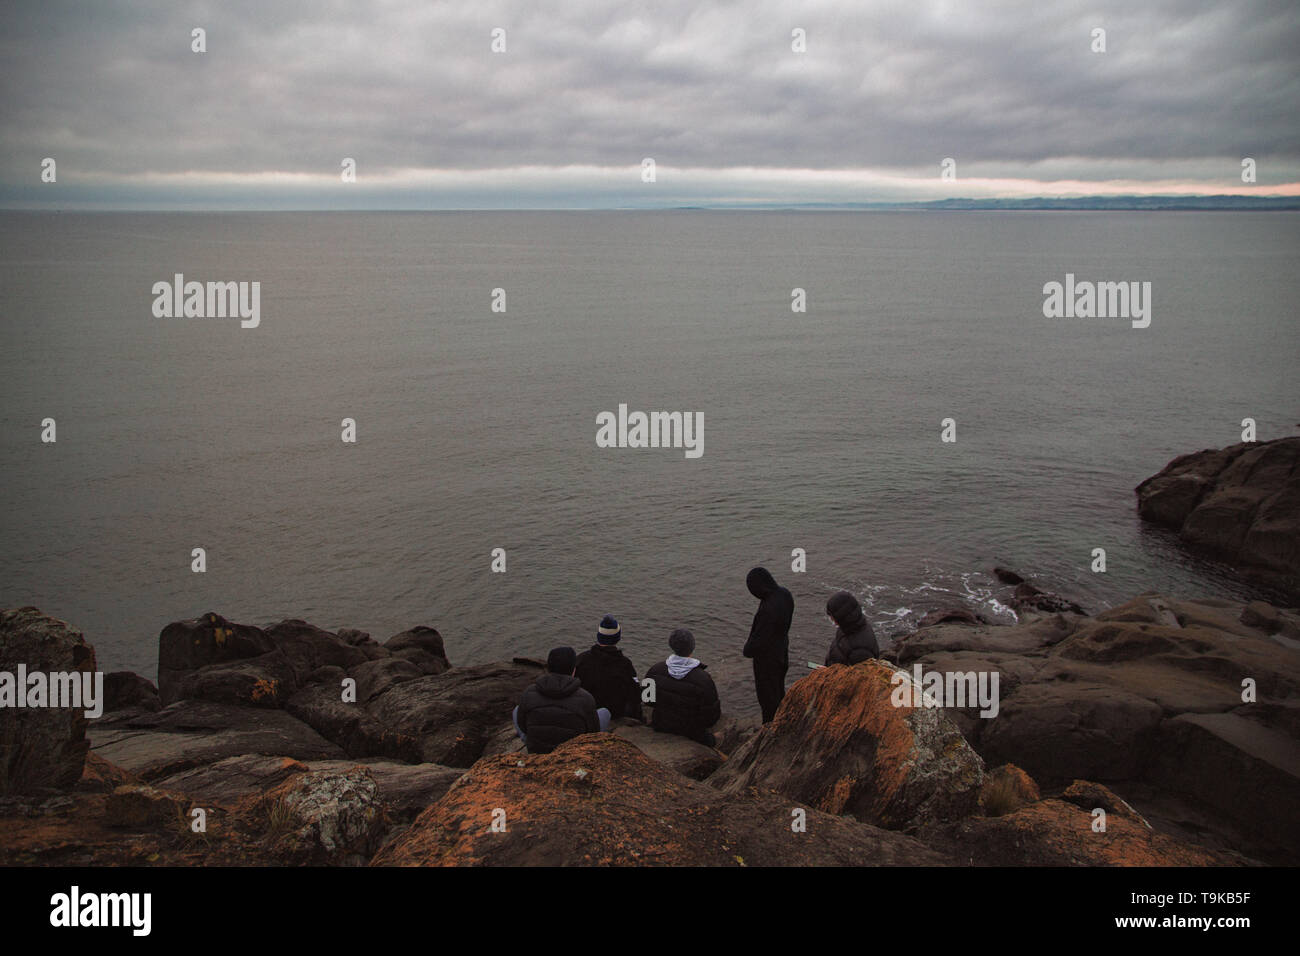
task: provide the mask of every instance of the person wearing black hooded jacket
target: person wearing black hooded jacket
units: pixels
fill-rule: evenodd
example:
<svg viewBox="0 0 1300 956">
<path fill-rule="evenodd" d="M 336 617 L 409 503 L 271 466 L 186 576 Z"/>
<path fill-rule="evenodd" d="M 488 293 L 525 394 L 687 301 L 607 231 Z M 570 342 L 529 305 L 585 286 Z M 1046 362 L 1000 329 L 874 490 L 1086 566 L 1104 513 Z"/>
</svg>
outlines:
<svg viewBox="0 0 1300 956">
<path fill-rule="evenodd" d="M 827 600 L 826 613 L 837 625 L 836 633 L 826 656 L 825 665 L 842 664 L 851 665 L 870 659 L 879 657 L 879 648 L 874 632 L 866 618 L 857 599 L 848 591 L 838 591 Z"/>
<path fill-rule="evenodd" d="M 550 753 L 556 746 L 578 735 L 605 730 L 609 719 L 608 711 L 598 710 L 593 696 L 582 688 L 580 681 L 574 676 L 577 656 L 571 647 L 554 648 L 547 657 L 547 671 L 526 689 L 513 715 L 516 728 L 522 738 L 529 753 L 538 754 Z"/>
<path fill-rule="evenodd" d="M 793 615 L 794 603 L 790 592 L 777 584 L 769 571 L 762 567 L 755 567 L 747 574 L 746 587 L 760 602 L 752 623 L 750 634 L 743 649 L 744 656 L 752 658 L 756 692 L 762 713 L 762 723 L 771 722 L 785 693 L 784 681 L 788 668 L 789 630 Z"/>
<path fill-rule="evenodd" d="M 655 664 L 647 671 L 647 681 L 653 681 L 655 696 L 651 724 L 655 731 L 680 735 L 712 747 L 717 742 L 710 729 L 721 717 L 720 702 L 716 687 L 704 664 L 692 656 L 696 642 L 691 631 L 681 627 L 670 635 L 669 645 L 673 652 L 666 660 Z"/>
<path fill-rule="evenodd" d="M 585 689 L 593 695 L 598 706 L 609 710 L 613 718 L 626 718 L 642 719 L 641 688 L 634 664 L 622 652 L 617 645 L 621 637 L 621 627 L 613 616 L 605 615 L 598 628 L 596 645 L 578 656 L 575 674 Z"/>
</svg>

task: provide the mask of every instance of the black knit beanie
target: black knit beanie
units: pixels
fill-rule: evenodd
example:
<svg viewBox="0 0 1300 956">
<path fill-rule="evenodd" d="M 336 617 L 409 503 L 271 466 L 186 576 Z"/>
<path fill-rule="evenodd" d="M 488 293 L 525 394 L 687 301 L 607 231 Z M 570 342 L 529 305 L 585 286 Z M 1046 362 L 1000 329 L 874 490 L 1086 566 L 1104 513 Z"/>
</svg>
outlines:
<svg viewBox="0 0 1300 956">
<path fill-rule="evenodd" d="M 690 657 L 695 647 L 695 639 L 690 629 L 680 628 L 673 631 L 669 639 L 669 645 L 675 654 L 682 657 Z"/>
<path fill-rule="evenodd" d="M 547 671 L 556 674 L 570 675 L 575 671 L 577 657 L 576 653 L 572 647 L 565 646 L 552 649 L 548 654 L 547 663 Z"/>
</svg>

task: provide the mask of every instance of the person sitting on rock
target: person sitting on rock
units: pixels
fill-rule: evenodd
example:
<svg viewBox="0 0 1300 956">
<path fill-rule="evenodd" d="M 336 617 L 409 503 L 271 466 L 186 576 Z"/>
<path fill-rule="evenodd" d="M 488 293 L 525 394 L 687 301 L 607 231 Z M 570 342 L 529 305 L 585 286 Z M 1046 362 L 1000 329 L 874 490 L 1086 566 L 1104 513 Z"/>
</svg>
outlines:
<svg viewBox="0 0 1300 956">
<path fill-rule="evenodd" d="M 721 717 L 719 696 L 714 682 L 701 661 L 691 656 L 695 647 L 695 638 L 690 630 L 683 628 L 674 630 L 668 641 L 672 652 L 665 660 L 652 666 L 646 674 L 647 681 L 654 681 L 654 703 L 651 724 L 655 731 L 680 735 L 710 746 L 717 743 L 710 729 Z"/>
<path fill-rule="evenodd" d="M 641 691 L 635 666 L 617 646 L 621 636 L 621 629 L 618 621 L 611 615 L 606 615 L 599 625 L 595 645 L 578 656 L 575 674 L 584 688 L 594 697 L 598 707 L 606 708 L 614 718 L 627 717 L 640 720 L 642 716 L 640 695 Z"/>
<path fill-rule="evenodd" d="M 825 665 L 841 664 L 852 665 L 862 661 L 879 657 L 879 647 L 871 625 L 867 620 L 857 599 L 848 591 L 838 591 L 827 600 L 826 611 L 831 621 L 838 626 L 825 660 Z"/>
<path fill-rule="evenodd" d="M 558 647 L 549 652 L 545 673 L 526 689 L 512 715 L 516 730 L 529 753 L 540 754 L 549 753 L 560 744 L 580 734 L 608 730 L 610 716 L 609 710 L 597 707 L 593 696 L 583 688 L 574 673 L 577 656 L 572 647 Z"/>
</svg>

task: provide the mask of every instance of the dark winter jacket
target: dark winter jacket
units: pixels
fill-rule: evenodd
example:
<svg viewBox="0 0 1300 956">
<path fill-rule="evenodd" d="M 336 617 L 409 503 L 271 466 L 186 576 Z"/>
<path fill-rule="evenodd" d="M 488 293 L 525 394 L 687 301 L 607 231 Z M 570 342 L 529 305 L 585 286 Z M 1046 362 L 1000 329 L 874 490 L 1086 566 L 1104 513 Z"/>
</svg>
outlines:
<svg viewBox="0 0 1300 956">
<path fill-rule="evenodd" d="M 617 647 L 596 645 L 578 656 L 575 675 L 583 686 L 595 699 L 597 707 L 607 708 L 614 719 L 624 717 L 641 718 L 640 686 L 634 665 Z"/>
<path fill-rule="evenodd" d="M 754 616 L 750 634 L 743 650 L 743 655 L 761 662 L 788 664 L 788 650 L 789 630 L 793 615 L 794 603 L 790 592 L 777 584 L 770 573 L 765 568 L 755 568 L 749 572 L 746 582 L 749 591 L 760 600 L 760 605 Z"/>
<path fill-rule="evenodd" d="M 650 668 L 645 677 L 654 681 L 655 698 L 651 724 L 656 731 L 675 734 L 704 742 L 708 729 L 721 718 L 720 703 L 716 687 L 704 664 L 697 664 L 681 678 L 673 678 L 666 662 L 658 662 Z"/>
<path fill-rule="evenodd" d="M 875 635 L 858 602 L 849 592 L 841 591 L 832 596 L 827 604 L 827 612 L 838 624 L 837 630 L 825 660 L 826 667 L 836 664 L 853 664 L 880 656 Z"/>
<path fill-rule="evenodd" d="M 525 690 L 519 705 L 516 721 L 526 737 L 527 750 L 531 753 L 548 753 L 561 743 L 581 734 L 599 731 L 600 727 L 594 697 L 582 688 L 580 681 L 574 676 L 547 672 Z"/>
</svg>

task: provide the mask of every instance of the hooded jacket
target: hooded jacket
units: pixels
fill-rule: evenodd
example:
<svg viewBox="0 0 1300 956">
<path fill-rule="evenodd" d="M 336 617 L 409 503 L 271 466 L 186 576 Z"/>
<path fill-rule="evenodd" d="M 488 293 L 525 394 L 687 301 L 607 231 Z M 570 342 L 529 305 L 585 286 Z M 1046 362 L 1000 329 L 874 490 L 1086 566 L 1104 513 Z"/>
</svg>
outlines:
<svg viewBox="0 0 1300 956">
<path fill-rule="evenodd" d="M 837 623 L 837 630 L 825 660 L 826 667 L 835 664 L 852 665 L 865 660 L 879 657 L 879 648 L 874 632 L 862 611 L 860 604 L 849 592 L 839 591 L 828 600 L 827 612 Z"/>
<path fill-rule="evenodd" d="M 657 663 L 650 668 L 645 677 L 655 682 L 655 702 L 650 725 L 657 731 L 675 734 L 701 741 L 705 740 L 709 728 L 719 720 L 721 715 L 720 703 L 716 687 L 704 664 L 692 658 L 684 658 L 674 654 L 665 661 Z M 675 678 L 674 672 L 684 675 Z"/>
<path fill-rule="evenodd" d="M 744 656 L 760 661 L 788 664 L 788 641 L 794 606 L 793 598 L 788 590 L 778 585 L 770 573 L 766 569 L 759 567 L 751 570 L 746 578 L 747 589 L 761 602 L 754 616 L 750 633 L 743 650 Z"/>
<path fill-rule="evenodd" d="M 628 717 L 641 719 L 640 687 L 635 667 L 618 647 L 596 645 L 578 656 L 575 674 L 584 689 L 594 697 L 597 706 L 609 709 L 612 718 Z"/>
<path fill-rule="evenodd" d="M 581 682 L 574 676 L 547 672 L 525 690 L 519 705 L 516 720 L 525 737 L 528 753 L 548 753 L 561 743 L 581 734 L 599 731 L 600 727 L 595 701 L 591 694 L 582 689 Z"/>
</svg>

